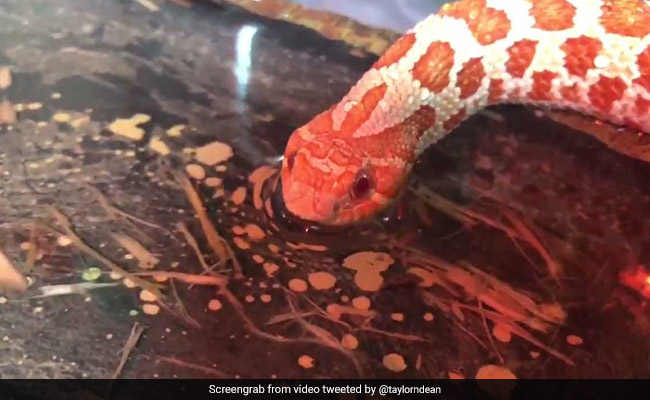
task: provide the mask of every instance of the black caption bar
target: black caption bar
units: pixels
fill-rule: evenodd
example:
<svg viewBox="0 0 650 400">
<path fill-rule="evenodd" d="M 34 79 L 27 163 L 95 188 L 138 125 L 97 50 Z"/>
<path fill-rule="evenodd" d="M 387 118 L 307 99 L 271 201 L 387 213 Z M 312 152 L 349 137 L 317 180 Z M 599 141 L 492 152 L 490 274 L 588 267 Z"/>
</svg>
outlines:
<svg viewBox="0 0 650 400">
<path fill-rule="evenodd" d="M 481 399 L 542 399 L 546 400 L 647 399 L 650 393 L 650 380 L 466 380 L 462 381 L 440 380 L 248 380 L 241 379 L 229 380 L 152 380 L 0 380 L 0 400 L 69 400 L 128 400 L 143 399 L 164 400 L 239 399 L 299 399 L 310 400 L 323 399 L 350 400 L 373 399 L 429 399 L 434 400 Z"/>
</svg>

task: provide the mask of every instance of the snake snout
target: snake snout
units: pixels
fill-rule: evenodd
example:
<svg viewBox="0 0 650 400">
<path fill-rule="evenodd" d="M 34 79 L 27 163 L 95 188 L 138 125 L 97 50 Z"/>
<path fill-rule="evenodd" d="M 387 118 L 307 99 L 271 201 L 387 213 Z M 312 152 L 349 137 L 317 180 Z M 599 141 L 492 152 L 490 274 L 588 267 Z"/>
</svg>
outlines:
<svg viewBox="0 0 650 400">
<path fill-rule="evenodd" d="M 320 224 L 302 219 L 289 211 L 284 200 L 282 186 L 282 180 L 278 177 L 276 182 L 266 185 L 265 190 L 268 199 L 270 199 L 272 215 L 268 215 L 276 227 L 284 231 L 303 234 L 308 233 L 333 234 L 339 233 L 346 230 L 346 227 L 331 226 Z"/>
</svg>

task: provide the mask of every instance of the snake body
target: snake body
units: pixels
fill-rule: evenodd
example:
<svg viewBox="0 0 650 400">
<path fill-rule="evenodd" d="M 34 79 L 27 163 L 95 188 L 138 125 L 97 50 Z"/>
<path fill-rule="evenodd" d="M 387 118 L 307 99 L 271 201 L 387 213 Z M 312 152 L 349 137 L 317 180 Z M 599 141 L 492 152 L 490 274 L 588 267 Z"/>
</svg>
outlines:
<svg viewBox="0 0 650 400">
<path fill-rule="evenodd" d="M 468 117 L 487 106 L 505 103 L 527 104 L 572 110 L 620 125 L 650 133 L 650 5 L 643 0 L 462 0 L 448 4 L 416 25 L 393 44 L 340 101 L 291 134 L 285 150 L 282 171 L 282 196 L 288 210 L 302 219 L 332 225 L 341 225 L 370 218 L 383 209 L 398 196 L 414 163 L 421 152 L 450 132 Z"/>
</svg>

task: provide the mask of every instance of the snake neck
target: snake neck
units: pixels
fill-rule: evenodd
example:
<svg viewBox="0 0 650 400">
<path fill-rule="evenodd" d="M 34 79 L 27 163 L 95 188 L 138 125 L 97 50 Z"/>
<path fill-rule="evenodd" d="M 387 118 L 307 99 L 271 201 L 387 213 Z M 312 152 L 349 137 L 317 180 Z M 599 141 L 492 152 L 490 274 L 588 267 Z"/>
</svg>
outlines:
<svg viewBox="0 0 650 400">
<path fill-rule="evenodd" d="M 334 225 L 345 224 L 371 218 L 396 199 L 420 153 L 447 134 L 467 118 L 487 106 L 505 103 L 529 104 L 580 111 L 584 114 L 650 133 L 650 5 L 642 0 L 462 0 L 444 6 L 439 13 L 429 16 L 392 45 L 341 101 L 293 133 L 287 145 L 282 170 L 283 198 L 289 211 L 303 219 Z"/>
<path fill-rule="evenodd" d="M 440 12 L 428 17 L 394 43 L 338 104 L 329 111 L 333 131 L 357 144 L 353 146 L 360 149 L 378 149 L 378 156 L 412 165 L 419 154 L 476 112 L 490 105 L 506 103 L 528 104 L 575 110 L 600 119 L 650 133 L 650 6 L 641 0 L 463 0 L 443 6 Z"/>
</svg>

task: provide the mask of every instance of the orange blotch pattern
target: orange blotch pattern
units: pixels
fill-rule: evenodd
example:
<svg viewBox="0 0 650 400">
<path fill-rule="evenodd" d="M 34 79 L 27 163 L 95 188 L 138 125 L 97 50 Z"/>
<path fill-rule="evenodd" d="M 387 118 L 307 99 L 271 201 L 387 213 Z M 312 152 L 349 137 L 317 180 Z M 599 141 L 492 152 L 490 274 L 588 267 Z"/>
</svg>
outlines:
<svg viewBox="0 0 650 400">
<path fill-rule="evenodd" d="M 323 112 L 315 117 L 308 123 L 308 127 L 311 133 L 316 135 L 332 133 L 333 125 L 332 113 L 335 106 L 332 106 L 328 111 Z"/>
<path fill-rule="evenodd" d="M 343 134 L 353 134 L 369 117 L 381 99 L 383 98 L 387 88 L 387 84 L 382 84 L 367 91 L 363 96 L 360 102 L 352 106 L 342 124 L 340 130 Z"/>
<path fill-rule="evenodd" d="M 443 129 L 446 131 L 450 131 L 451 130 L 460 124 L 467 117 L 467 113 L 465 108 L 462 108 L 462 109 L 452 116 L 446 121 L 445 121 L 443 125 Z"/>
<path fill-rule="evenodd" d="M 621 99 L 625 90 L 626 90 L 627 86 L 623 80 L 617 77 L 613 78 L 602 76 L 598 81 L 590 87 L 588 95 L 592 105 L 603 112 L 608 112 L 614 102 Z"/>
<path fill-rule="evenodd" d="M 511 23 L 504 11 L 488 7 L 485 0 L 461 0 L 461 1 L 445 4 L 438 15 L 461 19 L 466 22 L 474 37 L 480 44 L 485 45 L 491 44 L 506 37 L 510 31 L 511 27 Z"/>
<path fill-rule="evenodd" d="M 537 41 L 529 40 L 524 39 L 513 44 L 507 51 L 509 55 L 509 58 L 506 64 L 506 71 L 514 77 L 519 78 L 523 77 L 525 72 L 532 62 L 536 51 Z"/>
<path fill-rule="evenodd" d="M 331 153 L 329 157 L 330 161 L 337 165 L 341 166 L 345 166 L 349 164 L 350 155 L 345 154 L 338 149 Z"/>
<path fill-rule="evenodd" d="M 306 142 L 301 136 L 301 131 L 308 130 L 310 134 L 318 136 L 331 134 L 333 130 L 333 124 L 332 113 L 336 105 L 332 105 L 328 110 L 321 113 L 316 116 L 304 126 L 296 130 L 290 137 L 285 149 L 285 156 L 288 156 L 304 147 Z"/>
<path fill-rule="evenodd" d="M 533 73 L 533 81 L 534 81 L 532 90 L 529 95 L 530 99 L 538 101 L 547 101 L 553 99 L 550 92 L 552 85 L 552 80 L 557 77 L 557 73 L 550 71 L 539 71 Z"/>
<path fill-rule="evenodd" d="M 464 64 L 457 77 L 457 85 L 461 88 L 460 98 L 465 99 L 471 96 L 477 92 L 481 85 L 482 80 L 486 74 L 482 62 L 481 63 L 482 57 L 471 59 Z"/>
<path fill-rule="evenodd" d="M 595 38 L 584 36 L 579 36 L 581 37 L 567 39 L 565 43 L 561 45 L 561 50 L 565 52 L 565 66 L 570 74 L 584 78 L 588 70 L 594 68 L 594 60 L 602 48 L 602 44 L 600 40 Z"/>
<path fill-rule="evenodd" d="M 576 8 L 566 0 L 528 0 L 531 4 L 530 14 L 536 21 L 533 27 L 548 31 L 556 31 L 568 29 L 574 26 L 573 20 L 576 13 Z"/>
<path fill-rule="evenodd" d="M 515 87 L 509 96 L 513 100 L 521 101 L 522 100 L 528 95 L 526 87 L 520 86 L 519 87 Z"/>
<path fill-rule="evenodd" d="M 384 158 L 399 158 L 405 160 L 411 160 L 414 154 L 419 140 L 423 133 L 434 125 L 436 121 L 436 113 L 435 108 L 428 106 L 422 106 L 410 116 L 400 123 L 384 130 L 378 134 L 357 139 L 357 146 L 367 155 L 371 157 Z"/>
<path fill-rule="evenodd" d="M 644 115 L 650 112 L 650 100 L 644 98 L 640 96 L 638 96 L 635 102 L 636 110 L 639 115 Z"/>
<path fill-rule="evenodd" d="M 422 106 L 410 117 L 405 121 L 406 125 L 410 131 L 408 133 L 413 135 L 417 140 L 421 137 L 426 130 L 430 128 L 435 124 L 436 120 L 436 112 L 435 108 L 428 106 Z"/>
<path fill-rule="evenodd" d="M 650 92 L 650 47 L 648 47 L 638 56 L 637 63 L 641 76 L 633 82 L 643 87 Z"/>
<path fill-rule="evenodd" d="M 489 92 L 488 101 L 490 104 L 494 104 L 499 103 L 505 91 L 503 87 L 504 80 L 500 79 L 491 79 L 490 84 L 488 92 Z"/>
<path fill-rule="evenodd" d="M 604 0 L 600 22 L 607 32 L 610 33 L 634 37 L 643 37 L 650 34 L 650 5 L 643 0 Z"/>
<path fill-rule="evenodd" d="M 312 157 L 321 158 L 326 157 L 329 151 L 327 147 L 322 145 L 319 141 L 311 141 L 304 144 L 302 148 L 308 149 L 308 150 Z M 295 165 L 297 163 L 299 154 L 294 162 Z"/>
<path fill-rule="evenodd" d="M 412 47 L 416 41 L 416 35 L 413 33 L 408 33 L 399 39 L 390 47 L 389 47 L 376 63 L 372 66 L 376 69 L 379 69 L 385 66 L 388 66 L 399 61 Z"/>
<path fill-rule="evenodd" d="M 424 55 L 418 60 L 413 69 L 412 74 L 414 78 L 419 80 L 421 84 L 435 94 L 440 93 L 449 83 L 449 75 L 454 63 L 454 52 L 449 43 L 443 42 L 433 42 L 428 48 Z"/>
<path fill-rule="evenodd" d="M 579 88 L 577 84 L 574 84 L 570 86 L 565 86 L 561 87 L 560 91 L 563 99 L 568 102 L 572 103 L 576 103 L 580 100 L 579 95 Z"/>
<path fill-rule="evenodd" d="M 297 181 L 302 182 L 312 182 L 314 177 L 310 170 L 308 157 L 302 152 L 299 152 L 296 156 L 294 162 L 294 166 L 291 173 L 292 178 Z"/>
</svg>

